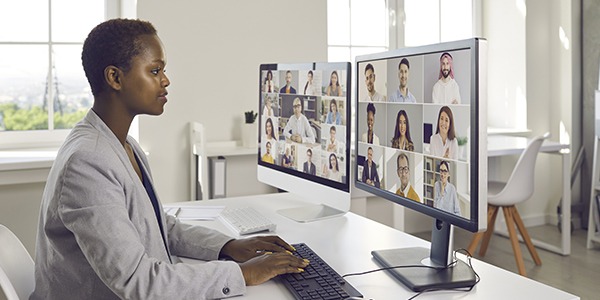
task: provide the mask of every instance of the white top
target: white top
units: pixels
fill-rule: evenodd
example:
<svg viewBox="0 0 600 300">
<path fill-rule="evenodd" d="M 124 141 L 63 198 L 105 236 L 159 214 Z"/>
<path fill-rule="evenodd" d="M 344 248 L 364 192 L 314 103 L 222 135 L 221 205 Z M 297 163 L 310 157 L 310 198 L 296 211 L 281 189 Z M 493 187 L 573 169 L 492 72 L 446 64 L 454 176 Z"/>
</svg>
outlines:
<svg viewBox="0 0 600 300">
<path fill-rule="evenodd" d="M 329 169 L 328 172 L 327 178 L 336 181 L 341 182 L 341 176 L 342 176 L 340 171 L 337 171 Z"/>
<path fill-rule="evenodd" d="M 284 129 L 284 134 L 287 139 L 291 138 L 292 134 L 299 134 L 302 138 L 302 143 L 315 143 L 315 136 L 313 131 L 307 118 L 302 114 L 301 114 L 299 118 L 293 115 L 289 118 L 285 128 Z"/>
<path fill-rule="evenodd" d="M 373 136 L 373 145 L 380 145 L 379 138 L 374 133 Z M 368 143 L 368 133 L 364 132 L 366 133 L 363 133 L 361 141 L 367 143 Z"/>
<path fill-rule="evenodd" d="M 433 103 L 446 104 L 460 104 L 461 102 L 459 87 L 457 83 L 454 79 L 451 79 L 447 82 L 443 82 L 440 78 L 435 84 L 433 88 L 432 95 L 432 99 Z M 456 99 L 457 103 L 453 103 L 454 99 Z"/>
<path fill-rule="evenodd" d="M 308 86 L 306 86 L 306 90 L 304 93 L 304 89 L 303 87 L 302 92 L 306 95 L 320 95 L 320 93 L 318 93 L 316 88 L 313 84 L 309 83 L 308 82 Z"/>
<path fill-rule="evenodd" d="M 274 84 L 274 81 L 272 80 L 267 80 L 264 85 L 264 92 L 271 93 L 276 93 L 278 92 Z"/>
<path fill-rule="evenodd" d="M 337 152 L 338 146 L 338 144 L 337 140 L 334 140 L 333 143 L 329 137 L 327 140 L 327 144 L 326 151 L 331 152 Z"/>
<path fill-rule="evenodd" d="M 439 133 L 431 136 L 430 143 L 430 154 L 436 156 L 441 157 L 445 157 L 446 150 L 449 150 L 448 156 L 447 158 L 456 160 L 458 157 L 458 143 L 456 138 L 451 140 L 447 138 L 445 144 L 443 143 L 442 138 Z"/>
<path fill-rule="evenodd" d="M 385 97 L 376 91 L 375 92 L 375 93 L 372 97 L 367 91 L 367 94 L 363 101 L 372 102 L 385 102 Z"/>
<path fill-rule="evenodd" d="M 269 109 L 265 104 L 263 111 L 263 116 L 268 117 L 272 117 L 273 115 L 273 111 L 272 107 L 269 114 Z"/>
</svg>

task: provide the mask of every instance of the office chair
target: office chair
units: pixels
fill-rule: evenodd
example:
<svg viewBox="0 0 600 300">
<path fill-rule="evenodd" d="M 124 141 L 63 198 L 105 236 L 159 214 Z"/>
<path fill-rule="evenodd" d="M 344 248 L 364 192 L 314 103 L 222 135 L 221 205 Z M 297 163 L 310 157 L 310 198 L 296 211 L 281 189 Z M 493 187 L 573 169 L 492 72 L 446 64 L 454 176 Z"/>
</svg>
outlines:
<svg viewBox="0 0 600 300">
<path fill-rule="evenodd" d="M 489 242 L 494 230 L 494 224 L 499 208 L 502 208 L 506 222 L 519 273 L 524 276 L 526 276 L 525 268 L 514 224 L 516 225 L 536 265 L 541 265 L 541 261 L 535 249 L 528 233 L 516 208 L 516 204 L 526 201 L 531 197 L 534 191 L 534 179 L 536 158 L 542 143 L 545 139 L 549 137 L 549 132 L 531 140 L 519 158 L 507 182 L 488 181 L 488 229 L 484 232 L 479 232 L 474 235 L 470 244 L 467 250 L 473 254 L 479 242 L 483 236 L 483 241 L 480 249 L 479 256 L 485 256 Z"/>
<path fill-rule="evenodd" d="M 4 293 L 8 300 L 28 299 L 33 290 L 35 285 L 34 272 L 34 262 L 25 248 L 18 238 L 6 227 L 0 224 L 0 253 L 0 287 Z"/>
</svg>

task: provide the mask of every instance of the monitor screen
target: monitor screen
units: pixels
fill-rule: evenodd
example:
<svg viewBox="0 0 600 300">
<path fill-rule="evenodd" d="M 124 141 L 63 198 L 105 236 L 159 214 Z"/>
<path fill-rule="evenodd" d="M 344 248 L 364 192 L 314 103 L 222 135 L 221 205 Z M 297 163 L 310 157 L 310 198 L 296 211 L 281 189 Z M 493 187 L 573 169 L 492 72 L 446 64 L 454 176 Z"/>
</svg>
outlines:
<svg viewBox="0 0 600 300">
<path fill-rule="evenodd" d="M 427 215 L 448 226 L 454 225 L 474 232 L 486 228 L 487 158 L 485 84 L 485 40 L 476 38 L 466 40 L 425 46 L 405 48 L 381 53 L 356 57 L 356 147 L 358 157 L 354 166 L 356 187 Z M 448 247 L 446 240 L 439 248 Z M 437 245 L 432 243 L 432 253 Z"/>
<path fill-rule="evenodd" d="M 341 192 L 342 198 L 349 198 L 350 176 L 350 76 L 350 63 L 340 63 L 265 64 L 260 65 L 259 90 L 258 178 L 261 181 L 284 190 L 310 198 L 325 199 L 335 202 Z M 331 192 L 332 196 L 327 196 L 326 192 Z M 336 202 L 328 205 L 336 207 Z"/>
</svg>

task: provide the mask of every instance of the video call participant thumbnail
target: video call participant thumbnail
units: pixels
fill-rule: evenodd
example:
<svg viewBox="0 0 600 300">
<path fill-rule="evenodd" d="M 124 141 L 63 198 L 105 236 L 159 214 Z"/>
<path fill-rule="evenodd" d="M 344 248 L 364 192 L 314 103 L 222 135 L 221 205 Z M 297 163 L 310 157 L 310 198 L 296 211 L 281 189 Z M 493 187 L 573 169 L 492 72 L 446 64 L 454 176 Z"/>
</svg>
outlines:
<svg viewBox="0 0 600 300">
<path fill-rule="evenodd" d="M 416 192 L 413 188 L 410 182 L 410 168 L 408 156 L 404 153 L 400 152 L 397 157 L 397 173 L 400 180 L 400 188 L 397 189 L 396 194 L 400 196 L 408 198 L 415 201 L 420 202 L 420 198 Z"/>
<path fill-rule="evenodd" d="M 399 86 L 397 90 L 389 98 L 389 102 L 412 103 L 416 103 L 416 99 L 413 95 L 408 88 L 408 83 L 410 64 L 407 58 L 402 58 L 398 66 L 398 72 Z"/>
<path fill-rule="evenodd" d="M 438 81 L 434 84 L 432 94 L 432 99 L 433 103 L 448 104 L 460 104 L 461 102 L 460 92 L 458 84 L 454 78 L 453 61 L 453 57 L 448 53 L 446 52 L 441 55 L 440 60 L 440 67 L 439 72 Z"/>
<path fill-rule="evenodd" d="M 378 188 L 380 187 L 380 181 L 376 165 L 373 160 L 373 148 L 368 146 L 367 154 L 367 158 L 363 165 L 362 178 L 362 182 Z"/>
<path fill-rule="evenodd" d="M 439 166 L 440 180 L 436 181 L 434 187 L 434 207 L 453 213 L 457 215 L 461 215 L 460 203 L 458 199 L 456 187 L 449 181 L 450 177 L 450 164 L 446 161 L 441 161 Z"/>
<path fill-rule="evenodd" d="M 284 129 L 284 135 L 286 138 L 298 143 L 315 143 L 316 139 L 315 135 L 306 116 L 302 112 L 302 101 L 298 98 L 293 99 L 293 110 L 294 114 L 291 116 L 289 118 Z"/>
</svg>

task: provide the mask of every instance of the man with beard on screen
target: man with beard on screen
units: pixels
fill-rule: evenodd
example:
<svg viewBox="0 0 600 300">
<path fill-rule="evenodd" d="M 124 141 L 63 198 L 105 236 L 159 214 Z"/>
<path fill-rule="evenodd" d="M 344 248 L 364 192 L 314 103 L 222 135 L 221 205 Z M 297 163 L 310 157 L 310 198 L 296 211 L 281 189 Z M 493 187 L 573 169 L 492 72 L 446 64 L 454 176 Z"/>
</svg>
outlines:
<svg viewBox="0 0 600 300">
<path fill-rule="evenodd" d="M 434 84 L 432 93 L 432 97 L 433 103 L 446 104 L 460 104 L 461 102 L 459 87 L 457 83 L 454 78 L 453 65 L 453 57 L 448 53 L 446 52 L 441 55 L 440 59 L 440 63 L 439 80 Z"/>
</svg>

